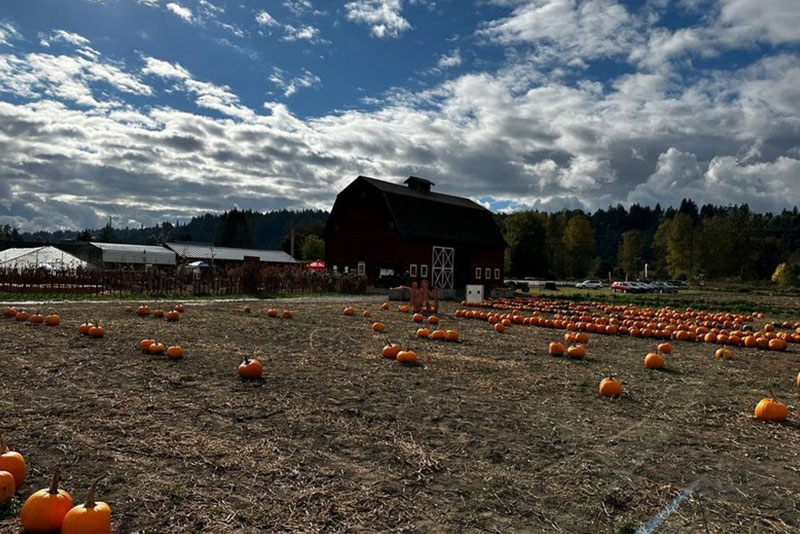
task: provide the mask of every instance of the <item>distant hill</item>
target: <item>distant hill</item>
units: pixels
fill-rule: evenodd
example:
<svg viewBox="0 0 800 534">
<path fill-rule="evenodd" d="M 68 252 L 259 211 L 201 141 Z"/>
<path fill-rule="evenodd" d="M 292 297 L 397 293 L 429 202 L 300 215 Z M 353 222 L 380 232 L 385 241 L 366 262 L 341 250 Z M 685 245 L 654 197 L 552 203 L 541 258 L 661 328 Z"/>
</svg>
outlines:
<svg viewBox="0 0 800 534">
<path fill-rule="evenodd" d="M 19 234 L 19 238 L 25 241 L 45 242 L 86 241 L 92 240 L 136 244 L 157 244 L 170 241 L 184 241 L 212 243 L 222 246 L 228 245 L 245 246 L 262 249 L 288 248 L 289 232 L 294 229 L 299 240 L 310 234 L 321 235 L 329 213 L 322 210 L 307 210 L 297 211 L 283 210 L 264 213 L 251 211 L 232 210 L 221 214 L 207 214 L 193 218 L 185 224 L 174 225 L 167 222 L 157 226 L 137 228 L 113 228 L 109 226 L 98 229 L 87 229 L 82 231 L 24 232 Z M 229 242 L 235 238 L 235 242 Z"/>
</svg>

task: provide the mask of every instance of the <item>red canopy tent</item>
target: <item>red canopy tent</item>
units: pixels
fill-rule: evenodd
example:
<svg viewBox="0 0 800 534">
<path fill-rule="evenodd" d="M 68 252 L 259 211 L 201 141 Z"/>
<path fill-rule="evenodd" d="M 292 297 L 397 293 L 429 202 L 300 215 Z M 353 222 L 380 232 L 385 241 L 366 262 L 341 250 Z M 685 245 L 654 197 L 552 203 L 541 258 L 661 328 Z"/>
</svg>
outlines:
<svg viewBox="0 0 800 534">
<path fill-rule="evenodd" d="M 319 259 L 306 264 L 305 269 L 307 270 L 314 271 L 318 271 L 325 270 L 326 266 L 324 261 Z"/>
</svg>

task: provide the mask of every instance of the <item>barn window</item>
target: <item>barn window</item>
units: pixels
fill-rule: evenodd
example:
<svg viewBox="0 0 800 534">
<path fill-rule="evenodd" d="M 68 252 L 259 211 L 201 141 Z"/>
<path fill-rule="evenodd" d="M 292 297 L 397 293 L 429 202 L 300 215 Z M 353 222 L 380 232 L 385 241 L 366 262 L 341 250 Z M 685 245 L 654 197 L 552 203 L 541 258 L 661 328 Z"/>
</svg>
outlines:
<svg viewBox="0 0 800 534">
<path fill-rule="evenodd" d="M 476 267 L 475 270 L 475 278 L 478 280 L 482 279 L 481 278 L 482 270 L 480 267 Z"/>
<path fill-rule="evenodd" d="M 487 280 L 491 280 L 491 268 L 486 267 L 484 271 L 484 278 Z"/>
<path fill-rule="evenodd" d="M 494 278 L 495 280 L 499 280 L 500 278 L 500 270 L 499 268 L 495 268 L 494 271 Z"/>
<path fill-rule="evenodd" d="M 416 277 L 417 275 L 417 265 L 415 264 L 410 264 L 409 269 L 409 273 L 411 277 Z"/>
<path fill-rule="evenodd" d="M 421 264 L 420 267 L 420 277 L 425 279 L 428 275 L 428 265 L 426 264 Z"/>
<path fill-rule="evenodd" d="M 365 274 L 365 263 L 366 262 L 362 261 L 358 263 L 358 269 L 357 271 L 359 276 L 364 276 Z"/>
</svg>

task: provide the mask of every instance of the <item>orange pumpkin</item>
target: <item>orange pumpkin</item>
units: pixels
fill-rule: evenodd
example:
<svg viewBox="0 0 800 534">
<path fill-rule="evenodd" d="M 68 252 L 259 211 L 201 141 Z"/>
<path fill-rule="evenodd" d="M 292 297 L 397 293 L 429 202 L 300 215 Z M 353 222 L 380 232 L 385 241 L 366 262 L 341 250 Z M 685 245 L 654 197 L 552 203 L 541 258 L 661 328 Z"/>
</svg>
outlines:
<svg viewBox="0 0 800 534">
<path fill-rule="evenodd" d="M 499 322 L 494 325 L 494 330 L 498 333 L 503 333 L 505 329 L 505 325 L 503 323 Z"/>
<path fill-rule="evenodd" d="M 166 313 L 166 320 L 170 322 L 178 321 L 180 318 L 180 313 L 175 310 L 172 310 Z"/>
<path fill-rule="evenodd" d="M 439 319 L 438 316 L 434 315 L 431 315 L 428 319 L 428 323 L 434 325 L 439 323 Z"/>
<path fill-rule="evenodd" d="M 185 312 L 185 306 L 182 304 L 178 304 L 173 307 L 173 310 L 178 312 L 182 314 L 183 313 Z"/>
<path fill-rule="evenodd" d="M 56 326 L 60 324 L 61 320 L 60 321 L 60 316 L 56 314 L 50 314 L 46 316 L 45 320 L 45 324 L 48 326 Z"/>
<path fill-rule="evenodd" d="M 621 382 L 615 379 L 611 375 L 601 380 L 599 387 L 599 391 L 601 395 L 606 396 L 619 396 L 623 393 L 623 388 Z"/>
<path fill-rule="evenodd" d="M 163 355 L 166 349 L 164 344 L 159 342 L 155 342 L 148 347 L 148 353 L 155 355 Z"/>
<path fill-rule="evenodd" d="M 787 419 L 788 415 L 788 407 L 783 403 L 772 398 L 763 398 L 757 405 L 754 412 L 755 417 L 761 420 L 772 421 L 783 421 Z"/>
<path fill-rule="evenodd" d="M 389 303 L 388 302 L 384 302 L 382 305 L 382 309 L 384 310 L 388 310 L 390 307 Z"/>
<path fill-rule="evenodd" d="M 99 479 L 92 484 L 85 504 L 73 507 L 64 517 L 61 529 L 61 534 L 110 534 L 111 530 L 111 511 L 109 506 L 105 502 L 99 501 L 95 501 L 96 487 Z"/>
<path fill-rule="evenodd" d="M 407 305 L 401 305 L 400 307 L 399 305 L 398 311 L 402 313 L 407 313 L 410 311 L 410 307 Z"/>
<path fill-rule="evenodd" d="M 343 314 L 347 316 L 354 316 L 355 314 L 355 310 L 353 307 L 347 306 L 349 307 L 345 307 L 343 311 Z"/>
<path fill-rule="evenodd" d="M 248 379 L 254 379 L 261 378 L 263 371 L 263 367 L 260 361 L 256 359 L 249 359 L 245 357 L 242 363 L 238 366 L 237 371 L 240 377 Z"/>
<path fill-rule="evenodd" d="M 396 358 L 399 363 L 408 365 L 415 364 L 418 359 L 418 355 L 414 351 L 410 350 L 404 350 L 406 351 L 401 351 L 397 354 Z"/>
<path fill-rule="evenodd" d="M 293 312 L 289 310 L 284 310 L 281 315 L 283 319 L 289 319 L 293 318 Z"/>
<path fill-rule="evenodd" d="M 564 352 L 564 345 L 559 342 L 551 342 L 549 345 L 549 354 L 553 356 L 563 356 Z"/>
<path fill-rule="evenodd" d="M 398 354 L 401 349 L 400 345 L 395 343 L 390 343 L 383 347 L 382 354 L 383 357 L 389 359 L 396 359 Z"/>
<path fill-rule="evenodd" d="M 720 360 L 733 360 L 733 354 L 730 349 L 724 347 L 720 347 L 715 351 L 714 355 L 715 359 Z"/>
<path fill-rule="evenodd" d="M 444 330 L 438 329 L 436 330 L 435 330 L 429 334 L 429 339 L 434 340 L 444 340 L 446 336 L 446 332 Z"/>
<path fill-rule="evenodd" d="M 143 304 L 142 303 L 137 310 L 137 315 L 141 317 L 145 317 L 150 315 L 151 311 L 149 307 Z"/>
<path fill-rule="evenodd" d="M 25 480 L 27 475 L 27 467 L 24 457 L 19 453 L 14 451 L 10 451 L 1 435 L 0 437 L 0 470 L 11 473 L 14 478 L 16 488 L 21 487 Z"/>
<path fill-rule="evenodd" d="M 800 372 L 799 372 L 796 378 L 795 382 L 798 387 L 800 387 Z"/>
<path fill-rule="evenodd" d="M 95 324 L 95 326 L 90 327 L 88 333 L 90 337 L 96 338 L 100 338 L 104 336 L 104 328 L 98 324 Z"/>
<path fill-rule="evenodd" d="M 644 364 L 646 368 L 651 369 L 663 369 L 664 365 L 664 358 L 660 354 L 654 353 L 649 353 L 644 360 Z"/>
<path fill-rule="evenodd" d="M 4 505 L 7 502 L 13 497 L 16 491 L 16 485 L 14 477 L 9 471 L 0 470 L 0 506 Z"/>
<path fill-rule="evenodd" d="M 150 346 L 157 342 L 153 339 L 145 339 L 140 342 L 140 349 L 141 349 L 143 353 L 149 353 L 149 350 Z"/>
<path fill-rule="evenodd" d="M 157 309 L 153 311 L 153 316 L 156 318 L 162 318 L 165 316 L 165 312 L 161 309 Z"/>
<path fill-rule="evenodd" d="M 566 352 L 568 357 L 572 359 L 583 359 L 586 355 L 586 350 L 583 345 L 577 344 L 579 345 L 573 345 L 568 347 Z"/>
<path fill-rule="evenodd" d="M 381 332 L 385 329 L 385 325 L 380 322 L 376 322 L 372 324 L 372 329 L 377 332 Z"/>
<path fill-rule="evenodd" d="M 459 337 L 458 331 L 450 329 L 452 330 L 446 330 L 445 335 L 445 340 L 451 342 L 453 342 L 458 341 Z"/>
<path fill-rule="evenodd" d="M 125 313 L 131 314 L 133 311 L 133 310 L 132 306 L 128 305 L 127 307 L 126 305 L 124 309 Z"/>
<path fill-rule="evenodd" d="M 430 333 L 429 329 L 425 328 L 419 328 L 416 333 L 417 337 L 422 338 L 426 338 L 428 337 Z"/>
<path fill-rule="evenodd" d="M 57 489 L 60 478 L 60 471 L 57 467 L 50 488 L 40 490 L 32 494 L 25 502 L 20 512 L 21 523 L 27 533 L 43 533 L 60 532 L 64 518 L 73 506 L 72 498 L 66 491 Z"/>
<path fill-rule="evenodd" d="M 267 311 L 267 315 L 272 318 L 276 318 L 278 315 L 278 310 L 273 308 L 272 308 Z"/>
<path fill-rule="evenodd" d="M 369 310 L 364 310 L 362 314 L 363 317 L 366 318 L 370 318 L 371 316 L 371 311 Z"/>
<path fill-rule="evenodd" d="M 16 313 L 15 319 L 18 321 L 23 322 L 28 320 L 30 316 L 26 311 L 22 310 Z"/>
<path fill-rule="evenodd" d="M 412 315 L 412 321 L 418 323 L 422 322 L 424 318 L 424 316 L 423 315 L 419 313 L 416 313 Z"/>
<path fill-rule="evenodd" d="M 43 316 L 37 311 L 36 313 L 30 316 L 29 321 L 33 324 L 40 324 L 44 323 L 44 316 Z"/>
<path fill-rule="evenodd" d="M 671 354 L 672 352 L 672 347 L 670 343 L 666 342 L 658 344 L 658 351 L 664 354 Z"/>
<path fill-rule="evenodd" d="M 180 345 L 175 345 L 167 348 L 166 351 L 167 357 L 172 360 L 177 360 L 182 359 L 184 355 L 184 351 Z"/>
<path fill-rule="evenodd" d="M 9 318 L 15 318 L 17 311 L 14 307 L 10 306 L 7 306 L 4 310 L 4 317 Z"/>
<path fill-rule="evenodd" d="M 782 339 L 775 338 L 768 341 L 768 346 L 770 350 L 783 351 L 787 350 L 787 345 L 786 341 Z"/>
<path fill-rule="evenodd" d="M 87 321 L 82 324 L 78 327 L 78 332 L 83 335 L 87 335 L 89 334 L 89 330 L 95 325 L 88 321 Z"/>
</svg>

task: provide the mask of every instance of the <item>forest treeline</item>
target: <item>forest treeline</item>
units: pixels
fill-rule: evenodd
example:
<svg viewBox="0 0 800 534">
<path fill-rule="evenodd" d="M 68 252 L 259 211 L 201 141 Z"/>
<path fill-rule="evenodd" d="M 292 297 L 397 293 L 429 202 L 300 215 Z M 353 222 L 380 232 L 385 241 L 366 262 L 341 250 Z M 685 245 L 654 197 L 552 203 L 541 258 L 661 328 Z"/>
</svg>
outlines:
<svg viewBox="0 0 800 534">
<path fill-rule="evenodd" d="M 800 216 L 796 208 L 776 214 L 752 212 L 746 204 L 724 207 L 709 205 L 698 206 L 691 200 L 685 199 L 677 209 L 634 205 L 627 208 L 620 205 L 598 210 L 591 214 L 580 210 L 566 210 L 554 213 L 532 211 L 498 214 L 497 218 L 509 245 L 506 255 L 508 276 L 554 278 L 613 277 L 634 279 L 642 277 L 646 263 L 650 277 L 692 279 L 736 279 L 745 280 L 770 279 L 779 265 L 786 263 L 786 282 L 795 282 L 798 276 L 800 237 Z"/>
<path fill-rule="evenodd" d="M 800 215 L 796 208 L 776 214 L 752 212 L 746 204 L 722 207 L 710 205 L 699 207 L 692 200 L 684 199 L 678 208 L 618 205 L 590 213 L 580 210 L 566 210 L 555 212 L 525 211 L 495 215 L 509 246 L 506 251 L 507 275 L 511 277 L 571 278 L 595 277 L 604 279 L 641 278 L 646 264 L 651 278 L 768 280 L 774 275 L 787 285 L 800 284 Z M 237 247 L 290 250 L 290 234 L 295 233 L 295 256 L 304 260 L 324 257 L 324 244 L 320 238 L 329 212 L 318 210 L 260 212 L 232 210 L 221 214 L 209 214 L 192 218 L 189 222 L 174 224 L 166 222 L 152 227 L 132 228 L 114 228 L 110 224 L 96 230 L 20 233 L 8 226 L 0 226 L 0 240 L 18 240 L 48 242 L 100 240 L 108 242 L 155 244 L 171 241 L 190 241 Z"/>
</svg>

